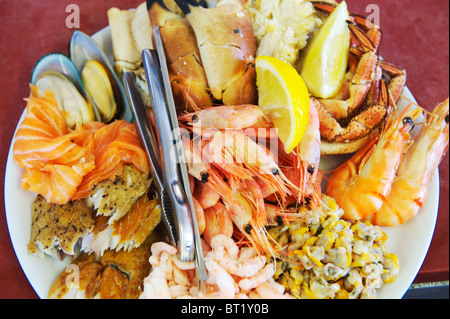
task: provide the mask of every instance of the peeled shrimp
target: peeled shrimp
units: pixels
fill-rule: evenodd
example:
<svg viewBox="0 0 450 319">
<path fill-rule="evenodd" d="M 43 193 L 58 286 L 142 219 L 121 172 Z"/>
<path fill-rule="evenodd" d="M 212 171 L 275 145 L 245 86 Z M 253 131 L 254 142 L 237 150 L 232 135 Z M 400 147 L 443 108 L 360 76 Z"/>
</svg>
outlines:
<svg viewBox="0 0 450 319">
<path fill-rule="evenodd" d="M 151 247 L 152 256 L 150 256 L 149 261 L 152 266 L 152 272 L 145 278 L 143 283 L 145 288 L 140 297 L 148 299 L 153 298 L 171 298 L 171 292 L 169 288 L 168 281 L 171 281 L 172 267 L 171 257 L 176 254 L 177 250 L 175 247 L 163 242 L 156 242 Z"/>
<path fill-rule="evenodd" d="M 222 267 L 215 261 L 213 259 L 205 258 L 205 265 L 207 270 L 209 274 L 207 282 L 212 284 L 216 284 L 220 290 L 204 297 L 212 297 L 228 299 L 234 298 L 235 294 L 235 283 L 233 277 Z"/>
<path fill-rule="evenodd" d="M 271 278 L 272 278 L 275 273 L 275 264 L 267 264 L 267 265 L 252 277 L 248 278 L 241 279 L 238 283 L 239 287 L 244 290 L 247 290 L 255 288 L 265 282 Z"/>
<path fill-rule="evenodd" d="M 214 251 L 214 256 L 215 256 L 217 260 L 224 258 L 226 254 L 229 258 L 236 259 L 237 259 L 239 252 L 239 248 L 236 244 L 233 239 L 229 237 L 222 234 L 219 234 L 212 238 L 210 245 L 211 247 Z"/>
<path fill-rule="evenodd" d="M 410 139 L 410 131 L 413 127 L 414 121 L 421 113 L 421 109 L 411 109 L 407 108 L 395 119 L 392 113 L 389 119 L 379 138 L 359 151 L 350 159 L 339 166 L 330 177 L 326 185 L 325 190 L 326 194 L 336 199 L 337 203 L 344 211 L 343 218 L 349 220 L 360 220 L 370 215 L 379 210 L 384 203 L 386 196 L 388 195 L 403 153 Z"/>
<path fill-rule="evenodd" d="M 151 251 L 152 255 L 150 258 L 152 259 L 150 261 L 152 265 L 153 266 L 157 266 L 160 262 L 158 261 L 161 257 L 162 253 L 166 252 L 167 253 L 171 255 L 176 255 L 177 251 L 176 247 L 170 245 L 164 242 L 156 242 L 158 243 L 154 243 L 151 247 Z"/>
<path fill-rule="evenodd" d="M 255 299 L 294 299 L 294 297 L 284 292 L 285 292 L 285 287 L 277 282 L 272 278 L 271 278 L 257 287 L 249 294 L 250 298 Z"/>
<path fill-rule="evenodd" d="M 259 255 L 253 247 L 244 246 L 239 248 L 232 238 L 219 234 L 211 239 L 211 247 L 204 245 L 205 266 L 208 273 L 208 278 L 205 283 L 205 290 L 199 288 L 196 278 L 195 262 L 184 263 L 180 261 L 176 255 L 176 248 L 165 243 L 157 242 L 151 250 L 157 254 L 152 255 L 153 259 L 151 272 L 144 280 L 143 291 L 140 298 L 270 298 L 289 298 L 289 294 L 284 293 L 284 287 L 274 281 L 275 263 L 266 264 L 267 259 Z"/>
<path fill-rule="evenodd" d="M 255 256 L 256 251 L 253 247 L 249 247 L 252 252 L 245 250 L 243 256 L 238 258 L 239 249 L 232 238 L 222 235 L 216 235 L 211 242 L 211 247 L 214 252 L 214 257 L 217 262 L 220 265 L 231 274 L 242 277 L 248 277 L 256 275 L 257 272 L 262 269 L 266 262 L 264 256 Z"/>
<path fill-rule="evenodd" d="M 391 190 L 381 208 L 375 213 L 369 216 L 371 223 L 381 226 L 395 226 L 403 223 L 416 215 L 421 208 L 433 175 L 443 156 L 448 149 L 449 143 L 449 124 L 448 120 L 449 112 L 449 98 L 443 102 L 438 104 L 430 115 L 427 116 L 426 120 L 412 146 L 406 153 L 402 159 L 395 178 L 392 184 Z"/>
<path fill-rule="evenodd" d="M 166 280 L 165 276 L 165 272 L 160 268 L 156 267 L 151 273 L 148 277 L 145 278 L 143 283 L 145 287 L 143 292 L 139 298 L 146 299 L 155 299 L 153 298 L 164 299 L 171 298 L 171 293 Z"/>
<path fill-rule="evenodd" d="M 183 262 L 179 259 L 177 255 L 173 255 L 172 257 L 172 261 L 175 266 L 181 270 L 190 270 L 195 269 L 195 262 L 193 261 L 187 262 Z"/>
</svg>

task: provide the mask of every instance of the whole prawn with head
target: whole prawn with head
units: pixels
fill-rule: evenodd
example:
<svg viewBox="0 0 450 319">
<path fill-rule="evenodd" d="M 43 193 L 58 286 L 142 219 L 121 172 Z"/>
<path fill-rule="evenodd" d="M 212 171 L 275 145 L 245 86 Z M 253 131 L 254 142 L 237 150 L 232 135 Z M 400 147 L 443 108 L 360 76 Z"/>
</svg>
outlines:
<svg viewBox="0 0 450 319">
<path fill-rule="evenodd" d="M 344 211 L 343 218 L 349 220 L 358 220 L 363 219 L 380 209 L 388 195 L 403 153 L 410 139 L 410 132 L 414 125 L 414 120 L 418 118 L 421 113 L 420 109 L 407 108 L 396 118 L 393 113 L 389 118 L 386 125 L 378 138 L 357 152 L 354 156 L 334 170 L 325 187 L 325 193 L 329 196 L 335 198 L 338 204 Z"/>
<path fill-rule="evenodd" d="M 296 186 L 298 202 L 305 204 L 313 204 L 315 207 L 319 205 L 321 194 L 320 184 L 322 179 L 319 169 L 321 151 L 320 147 L 321 143 L 319 114 L 311 98 L 310 103 L 308 121 L 304 134 L 300 142 L 293 152 L 293 156 L 292 167 L 287 169 L 286 173 L 289 178 Z M 294 188 L 292 192 L 296 192 Z"/>
<path fill-rule="evenodd" d="M 382 206 L 378 211 L 368 217 L 371 223 L 382 226 L 395 226 L 403 223 L 417 215 L 422 206 L 433 176 L 438 166 L 448 149 L 449 143 L 449 101 L 448 99 L 443 102 L 438 104 L 431 114 L 424 115 L 426 118 L 417 137 L 414 139 L 414 143 L 402 159 L 398 169 L 389 194 Z"/>
<path fill-rule="evenodd" d="M 260 178 L 269 178 L 265 175 L 270 174 L 269 181 L 284 186 L 283 191 L 288 191 L 287 187 L 282 184 L 283 180 L 278 176 L 274 175 L 272 170 L 268 169 L 268 174 L 261 173 L 258 163 L 265 165 L 251 156 L 259 157 L 256 151 L 252 153 L 245 147 L 246 143 L 261 150 L 250 138 L 240 131 L 234 132 L 224 131 L 229 138 L 228 142 L 233 142 L 234 147 L 228 144 L 222 144 L 222 139 L 216 136 L 210 140 L 199 140 L 191 141 L 183 140 L 183 148 L 188 161 L 188 172 L 197 180 L 209 186 L 213 190 L 216 204 L 205 210 L 205 227 L 203 235 L 208 242 L 217 231 L 231 235 L 233 230 L 230 220 L 236 227 L 252 244 L 260 252 L 271 252 L 271 246 L 265 232 L 266 218 L 264 208 L 264 200 L 258 185 L 252 178 L 256 173 L 264 177 Z M 231 152 L 231 161 L 227 156 L 227 152 Z M 214 154 L 209 151 L 213 149 L 219 153 Z M 199 198 L 201 202 L 207 202 L 203 198 Z M 215 227 L 218 221 L 221 227 Z M 265 160 L 269 160 L 266 153 Z M 236 137 L 239 141 L 232 140 Z M 270 160 L 268 164 L 274 164 Z M 213 193 L 208 191 L 209 196 Z M 239 152 L 236 148 L 242 149 Z M 220 204 L 219 200 L 225 204 Z M 203 151 L 201 149 L 203 143 Z"/>
<path fill-rule="evenodd" d="M 328 181 L 325 190 L 327 194 L 335 198 L 338 204 L 344 211 L 343 218 L 353 220 L 367 219 L 374 224 L 382 226 L 395 226 L 403 223 L 417 214 L 421 207 L 434 172 L 448 148 L 449 132 L 448 116 L 449 112 L 448 99 L 436 106 L 432 113 L 427 116 L 417 137 L 411 141 L 409 132 L 414 125 L 414 121 L 422 112 L 421 108 L 406 108 L 395 120 L 392 114 L 378 141 L 370 144 L 356 154 L 349 160 L 336 169 Z"/>
</svg>

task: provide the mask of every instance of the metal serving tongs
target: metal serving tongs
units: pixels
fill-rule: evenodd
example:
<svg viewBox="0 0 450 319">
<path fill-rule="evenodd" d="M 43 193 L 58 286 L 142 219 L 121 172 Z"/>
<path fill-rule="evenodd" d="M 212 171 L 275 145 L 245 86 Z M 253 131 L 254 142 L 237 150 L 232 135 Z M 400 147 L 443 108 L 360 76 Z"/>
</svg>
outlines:
<svg viewBox="0 0 450 319">
<path fill-rule="evenodd" d="M 161 154 L 160 146 L 156 143 L 159 139 L 158 133 L 153 123 L 151 123 L 136 84 L 136 75 L 132 72 L 123 72 L 123 79 L 127 95 L 137 130 L 148 157 L 150 163 L 152 176 L 158 189 L 160 196 L 160 203 L 163 216 L 163 221 L 169 232 L 170 240 L 173 245 L 178 246 L 178 230 L 176 217 L 174 215 L 170 195 L 165 184 L 163 169 L 160 162 Z"/>
<path fill-rule="evenodd" d="M 203 253 L 198 225 L 189 180 L 181 138 L 177 115 L 166 61 L 163 44 L 161 38 L 159 26 L 153 26 L 156 51 L 158 55 L 160 67 L 160 72 L 166 98 L 166 104 L 173 130 L 175 141 L 175 145 L 173 149 L 176 154 L 177 162 L 177 166 L 179 170 L 179 180 L 181 183 L 180 187 L 184 192 L 183 197 L 185 200 L 184 204 L 190 213 L 192 228 L 193 228 L 194 242 L 194 254 L 196 265 L 197 277 L 202 285 L 203 285 L 208 276 L 206 270 L 203 257 Z M 150 58 L 153 57 L 153 62 L 155 62 L 154 51 L 144 50 L 143 55 L 144 67 L 147 73 L 149 69 L 148 67 L 152 61 Z"/>
<path fill-rule="evenodd" d="M 156 124 L 153 132 L 143 104 L 137 93 L 134 85 L 130 85 L 134 79 L 132 74 L 124 73 L 124 80 L 135 118 L 135 122 L 139 129 L 141 138 L 148 149 L 149 157 L 155 171 L 159 170 L 162 173 L 153 172 L 155 180 L 159 185 L 162 199 L 170 198 L 175 214 L 165 214 L 166 224 L 170 231 L 172 239 L 178 249 L 180 261 L 191 261 L 195 259 L 197 276 L 202 286 L 207 278 L 197 221 L 189 183 L 189 179 L 183 153 L 177 116 L 168 75 L 167 67 L 158 27 L 155 27 L 155 39 L 157 51 L 145 49 L 142 54 L 144 67 L 153 104 L 152 110 Z M 165 201 L 162 205 L 169 206 Z M 133 102 L 133 96 L 137 103 Z M 138 108 L 142 111 L 136 112 Z"/>
<path fill-rule="evenodd" d="M 195 210 L 192 197 L 192 193 L 189 182 L 189 178 L 185 162 L 177 116 L 165 57 L 159 30 L 159 27 L 154 27 L 154 34 L 158 60 L 156 56 L 156 52 L 152 50 L 143 50 L 143 57 L 144 68 L 146 72 L 150 91 L 153 98 L 154 106 L 153 108 L 156 121 L 158 122 L 160 118 L 159 111 L 159 105 L 154 105 L 157 103 L 155 97 L 163 92 L 166 98 L 165 111 L 160 113 L 169 115 L 165 118 L 170 121 L 171 129 L 166 131 L 161 131 L 161 127 L 159 127 L 160 134 L 164 134 L 169 137 L 169 134 L 174 134 L 171 140 L 171 147 L 168 154 L 164 154 L 164 143 L 161 144 L 163 151 L 163 159 L 166 166 L 168 157 L 170 164 L 177 164 L 171 168 L 176 171 L 173 178 L 167 182 L 172 192 L 172 198 L 176 205 L 175 210 L 178 220 L 180 212 L 182 219 L 178 221 L 179 230 L 180 250 L 185 249 L 193 249 L 193 258 L 189 258 L 189 260 L 195 259 L 196 264 L 197 276 L 202 284 L 207 278 L 206 268 L 204 264 L 202 248 Z M 183 242 L 184 236 L 191 238 L 189 231 L 193 231 L 193 246 Z M 156 82 L 158 73 L 158 67 L 156 63 L 159 60 L 160 78 L 161 82 Z M 163 90 L 161 90 L 161 83 L 163 83 Z M 175 159 L 169 157 L 175 155 Z"/>
</svg>

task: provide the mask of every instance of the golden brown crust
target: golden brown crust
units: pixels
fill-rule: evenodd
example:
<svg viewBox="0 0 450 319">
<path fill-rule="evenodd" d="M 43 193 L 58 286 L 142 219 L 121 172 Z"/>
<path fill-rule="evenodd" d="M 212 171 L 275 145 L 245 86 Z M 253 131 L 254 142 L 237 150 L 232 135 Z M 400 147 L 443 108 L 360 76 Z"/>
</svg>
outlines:
<svg viewBox="0 0 450 319">
<path fill-rule="evenodd" d="M 99 202 L 96 212 L 97 216 L 101 215 L 111 217 L 108 221 L 110 225 L 119 220 L 128 213 L 134 204 L 148 189 L 151 183 L 151 180 L 147 174 L 141 174 L 134 165 L 124 165 L 123 172 L 122 174 L 117 176 L 114 180 L 105 180 L 97 184 L 91 193 L 90 199 L 97 197 Z"/>
<path fill-rule="evenodd" d="M 103 270 L 96 278 L 97 282 L 97 286 L 95 292 L 103 299 L 124 299 L 126 295 L 127 287 L 128 280 L 126 275 L 116 268 L 112 266 L 108 265 Z"/>
<path fill-rule="evenodd" d="M 112 235 L 121 237 L 118 244 L 120 245 L 126 242 L 132 242 L 135 248 L 136 247 L 140 246 L 151 233 L 161 220 L 161 211 L 158 199 L 149 200 L 147 194 L 140 197 L 127 214 L 113 225 L 114 230 L 113 230 Z"/>
<path fill-rule="evenodd" d="M 48 298 L 83 298 L 90 299 L 94 298 L 109 299 L 135 299 L 139 297 L 142 292 L 142 287 L 143 279 L 150 273 L 150 263 L 147 261 L 151 254 L 150 245 L 155 240 L 150 237 L 141 246 L 128 252 L 121 250 L 117 252 L 108 249 L 102 257 L 92 254 L 82 253 L 80 256 L 73 260 L 71 264 L 63 270 L 52 284 L 48 293 Z"/>
</svg>

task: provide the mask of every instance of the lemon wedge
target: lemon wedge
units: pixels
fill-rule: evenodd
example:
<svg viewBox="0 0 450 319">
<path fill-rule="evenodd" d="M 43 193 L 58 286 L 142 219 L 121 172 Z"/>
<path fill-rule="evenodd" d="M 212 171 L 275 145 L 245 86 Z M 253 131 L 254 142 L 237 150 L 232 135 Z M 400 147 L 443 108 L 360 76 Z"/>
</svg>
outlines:
<svg viewBox="0 0 450 319">
<path fill-rule="evenodd" d="M 309 95 L 307 87 L 295 68 L 283 61 L 276 58 L 265 56 L 260 56 L 255 59 L 256 73 L 256 80 L 258 91 L 258 103 L 268 120 L 272 122 L 277 130 L 279 139 L 283 142 L 286 153 L 290 153 L 299 143 L 303 136 L 308 119 L 309 111 Z"/>
<path fill-rule="evenodd" d="M 312 40 L 304 55 L 301 63 L 299 72 L 303 79 L 310 93 L 314 96 L 322 98 L 329 98 L 336 94 L 342 85 L 346 71 L 347 66 L 350 38 L 350 31 L 346 21 L 349 20 L 349 15 L 346 2 L 342 1 L 332 12 L 320 28 L 317 34 Z"/>
</svg>

